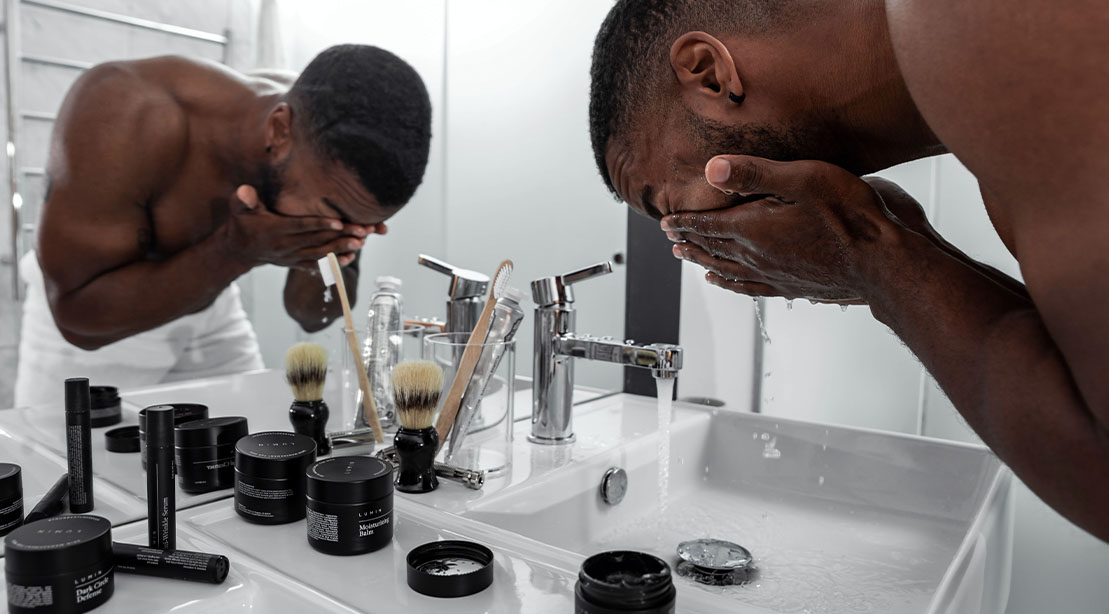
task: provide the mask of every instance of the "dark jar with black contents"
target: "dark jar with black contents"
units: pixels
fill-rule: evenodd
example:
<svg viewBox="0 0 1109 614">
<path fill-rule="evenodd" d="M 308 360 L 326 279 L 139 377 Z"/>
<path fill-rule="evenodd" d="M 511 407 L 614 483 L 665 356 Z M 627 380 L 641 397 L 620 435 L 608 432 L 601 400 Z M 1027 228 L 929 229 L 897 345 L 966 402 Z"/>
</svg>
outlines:
<svg viewBox="0 0 1109 614">
<path fill-rule="evenodd" d="M 575 614 L 671 614 L 675 612 L 676 593 L 669 565 L 661 559 L 649 554 L 632 551 L 610 551 L 591 556 L 583 562 L 575 589 Z"/>
<path fill-rule="evenodd" d="M 112 549 L 111 523 L 105 518 L 89 515 L 46 518 L 21 527 L 6 537 L 4 546 L 8 609 L 11 614 L 82 614 L 102 605 L 112 596 L 114 589 L 114 571 Z"/>
<path fill-rule="evenodd" d="M 331 458 L 315 462 L 307 471 L 307 490 L 306 507 L 308 543 L 319 552 L 335 555 L 353 555 L 375 551 L 389 545 L 393 536 L 393 469 L 391 464 L 378 458 L 352 456 Z"/>
<path fill-rule="evenodd" d="M 90 423 L 93 428 L 109 426 L 122 422 L 122 407 L 117 388 L 112 386 L 90 386 Z"/>
<path fill-rule="evenodd" d="M 305 515 L 306 470 L 316 460 L 315 443 L 310 437 L 289 432 L 277 431 L 267 431 L 249 435 L 240 439 L 235 446 L 235 488 L 234 499 L 236 512 L 245 520 L 259 524 L 283 524 L 303 519 Z"/>
<path fill-rule="evenodd" d="M 24 510 L 21 467 L 15 464 L 7 463 L 0 463 L 0 536 L 3 536 L 19 527 L 22 523 Z"/>
<path fill-rule="evenodd" d="M 186 493 L 196 494 L 234 487 L 235 446 L 239 439 L 248 435 L 248 423 L 245 417 L 231 416 L 203 419 L 183 423 L 175 427 L 175 459 L 179 486 Z"/>
</svg>

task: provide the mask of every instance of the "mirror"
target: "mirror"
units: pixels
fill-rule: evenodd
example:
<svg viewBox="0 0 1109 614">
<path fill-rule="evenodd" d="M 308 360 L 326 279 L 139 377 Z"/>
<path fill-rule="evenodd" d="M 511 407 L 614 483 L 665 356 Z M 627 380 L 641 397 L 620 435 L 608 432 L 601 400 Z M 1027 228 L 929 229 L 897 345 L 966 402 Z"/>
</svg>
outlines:
<svg viewBox="0 0 1109 614">
<path fill-rule="evenodd" d="M 88 68 L 103 61 L 180 54 L 221 62 L 233 69 L 282 68 L 298 72 L 322 50 L 339 43 L 373 44 L 397 54 L 420 74 L 432 103 L 432 142 L 425 176 L 413 199 L 388 222 L 388 235 L 370 237 L 362 251 L 354 317 L 359 334 L 364 337 L 368 302 L 378 276 L 391 275 L 403 280 L 404 317 L 445 318 L 448 279 L 416 264 L 418 254 L 425 253 L 462 267 L 490 273 L 504 257 L 516 263 L 511 283 L 530 295 L 529 282 L 611 258 L 625 251 L 626 208 L 610 196 L 597 175 L 589 144 L 587 122 L 588 71 L 593 37 L 609 7 L 604 3 L 583 3 L 583 10 L 567 11 L 558 3 L 449 3 L 444 0 L 413 3 L 276 0 L 201 0 L 185 3 L 131 3 L 120 0 L 91 0 L 81 5 L 115 15 L 117 20 L 93 18 L 39 2 L 8 2 L 21 27 L 13 46 L 17 57 L 12 106 L 18 189 L 24 205 L 14 234 L 12 214 L 0 215 L 0 234 L 8 274 L 15 274 L 17 257 L 34 247 L 39 209 L 45 194 L 45 169 L 50 136 L 60 103 L 72 84 Z M 243 308 L 255 330 L 266 368 L 281 368 L 286 348 L 299 341 L 317 340 L 333 354 L 344 349 L 340 324 L 333 323 L 323 332 L 308 334 L 286 313 L 281 296 L 287 270 L 276 266 L 260 266 L 238 279 Z M 624 330 L 624 268 L 617 265 L 615 274 L 579 287 L 579 332 L 622 337 Z M 0 305 L 0 383 L 0 406 L 12 406 L 22 305 L 7 282 Z M 621 388 L 621 368 L 584 362 L 577 370 L 577 383 L 610 391 Z M 518 339 L 518 374 L 531 376 L 531 305 L 525 305 L 526 319 Z M 124 23 L 131 18 L 189 29 L 190 36 Z M 541 29 L 510 27 L 522 23 L 544 23 Z"/>
</svg>

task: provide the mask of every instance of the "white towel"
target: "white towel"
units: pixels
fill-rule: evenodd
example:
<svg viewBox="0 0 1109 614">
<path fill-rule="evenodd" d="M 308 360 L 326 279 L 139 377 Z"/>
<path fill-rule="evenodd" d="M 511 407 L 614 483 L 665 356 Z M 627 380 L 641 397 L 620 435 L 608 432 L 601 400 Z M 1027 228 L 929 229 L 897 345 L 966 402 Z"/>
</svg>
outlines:
<svg viewBox="0 0 1109 614">
<path fill-rule="evenodd" d="M 91 385 L 112 385 L 122 390 L 174 381 L 206 377 L 259 369 L 264 367 L 254 330 L 241 305 L 239 287 L 233 283 L 218 296 L 211 306 L 200 312 L 184 316 L 160 327 L 126 338 L 93 351 L 83 350 L 67 342 L 57 328 L 46 300 L 43 277 L 35 252 L 31 251 L 20 260 L 20 272 L 27 285 L 27 295 L 24 304 L 15 395 L 15 406 L 58 405 L 64 401 L 63 380 L 70 377 L 89 377 Z"/>
</svg>

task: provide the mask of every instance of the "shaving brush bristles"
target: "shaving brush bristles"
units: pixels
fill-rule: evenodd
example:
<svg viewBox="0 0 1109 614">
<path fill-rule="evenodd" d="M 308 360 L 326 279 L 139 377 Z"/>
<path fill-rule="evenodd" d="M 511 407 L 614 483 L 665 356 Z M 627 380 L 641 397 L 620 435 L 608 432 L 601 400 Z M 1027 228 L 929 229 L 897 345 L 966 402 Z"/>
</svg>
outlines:
<svg viewBox="0 0 1109 614">
<path fill-rule="evenodd" d="M 410 361 L 398 364 L 394 369 L 392 379 L 395 403 L 401 426 L 408 429 L 425 429 L 431 427 L 443 386 L 443 373 L 441 368 L 432 362 L 424 361 Z"/>
<path fill-rule="evenodd" d="M 296 401 L 306 402 L 322 400 L 324 384 L 326 378 L 328 355 L 324 347 L 315 343 L 299 343 L 289 348 L 285 356 L 286 378 Z"/>
</svg>

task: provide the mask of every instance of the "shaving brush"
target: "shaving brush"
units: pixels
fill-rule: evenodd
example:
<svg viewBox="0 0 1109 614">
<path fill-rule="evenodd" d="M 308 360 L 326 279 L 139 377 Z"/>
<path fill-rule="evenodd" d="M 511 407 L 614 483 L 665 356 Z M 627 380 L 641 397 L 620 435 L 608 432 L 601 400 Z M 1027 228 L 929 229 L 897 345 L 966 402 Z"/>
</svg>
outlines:
<svg viewBox="0 0 1109 614">
<path fill-rule="evenodd" d="M 328 359 L 327 351 L 321 345 L 313 343 L 299 343 L 289 348 L 286 354 L 286 378 L 295 398 L 289 410 L 289 417 L 295 432 L 312 438 L 316 442 L 317 454 L 321 455 L 328 454 L 331 448 L 330 441 L 326 433 L 326 426 L 329 416 L 329 408 L 322 399 Z"/>
<path fill-rule="evenodd" d="M 417 493 L 429 492 L 438 488 L 438 480 L 435 473 L 434 461 L 439 445 L 439 437 L 433 425 L 434 414 L 443 388 L 443 374 L 441 368 L 433 363 L 425 361 L 410 361 L 398 364 L 393 370 L 393 384 L 395 404 L 401 427 L 397 431 L 394 444 L 398 460 L 395 487 L 402 492 Z"/>
</svg>

